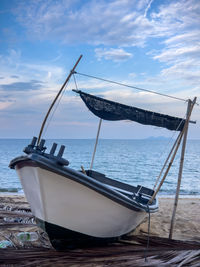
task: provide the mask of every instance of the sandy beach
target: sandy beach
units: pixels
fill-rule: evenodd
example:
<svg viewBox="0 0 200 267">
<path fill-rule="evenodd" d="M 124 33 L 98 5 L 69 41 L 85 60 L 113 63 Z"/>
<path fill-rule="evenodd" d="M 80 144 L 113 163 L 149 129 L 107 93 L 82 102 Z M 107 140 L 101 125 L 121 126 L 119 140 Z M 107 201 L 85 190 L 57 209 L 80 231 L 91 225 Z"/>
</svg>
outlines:
<svg viewBox="0 0 200 267">
<path fill-rule="evenodd" d="M 107 248 L 90 246 L 86 249 L 77 249 L 72 251 L 58 252 L 53 249 L 45 232 L 37 227 L 28 203 L 23 195 L 18 195 L 0 194 L 0 245 L 10 241 L 11 246 L 6 249 L 1 249 L 0 258 L 0 264 L 9 264 L 19 266 L 84 266 L 91 267 L 108 266 L 107 263 L 111 266 L 176 266 L 199 266 L 199 260 L 200 252 L 199 248 L 200 236 L 200 218 L 199 214 L 200 198 L 181 198 L 179 202 L 173 236 L 173 240 L 168 239 L 172 210 L 174 201 L 173 198 L 159 198 L 160 206 L 159 212 L 151 215 L 150 240 L 150 244 L 147 252 L 147 242 L 148 218 L 133 232 L 129 236 L 125 237 L 115 244 L 111 244 L 105 247 Z M 22 232 L 32 232 L 38 236 L 37 240 L 27 241 L 19 240 L 18 234 Z M 145 258 L 147 255 L 147 262 Z"/>
<path fill-rule="evenodd" d="M 0 196 L 0 208 L 3 213 L 1 217 L 1 224 L 5 227 L 1 227 L 0 240 L 3 240 L 10 235 L 19 231 L 40 231 L 35 224 L 31 213 L 29 209 L 29 204 L 28 204 L 24 195 L 17 195 L 5 194 L 1 193 Z M 178 204 L 174 229 L 173 235 L 173 239 L 181 240 L 200 241 L 200 218 L 199 214 L 200 202 L 200 198 L 186 197 L 188 198 L 180 198 Z M 159 197 L 159 210 L 156 214 L 151 214 L 150 227 L 150 235 L 162 237 L 168 237 L 174 201 L 173 197 Z M 9 219 L 9 211 L 13 210 L 16 214 L 15 216 L 17 219 L 17 213 L 16 206 L 20 210 L 24 210 L 24 223 L 19 227 L 21 228 L 14 227 L 10 224 L 8 224 L 8 220 L 5 225 L 5 218 L 6 211 L 8 212 L 7 216 Z M 146 218 L 144 222 L 131 234 L 142 235 L 147 234 L 148 230 L 148 218 Z M 26 210 L 28 211 L 26 214 Z"/>
<path fill-rule="evenodd" d="M 200 241 L 200 215 L 199 211 L 200 207 L 200 198 L 194 198 L 190 197 L 184 198 L 183 197 L 179 199 L 176 215 L 176 217 L 173 234 L 173 239 L 181 240 L 185 240 Z M 159 210 L 156 214 L 151 214 L 150 234 L 161 237 L 168 237 L 169 235 L 170 224 L 171 220 L 174 202 L 174 198 L 170 197 L 159 197 Z M 136 231 L 137 234 L 142 234 L 147 233 L 148 225 L 147 218 L 145 222 L 140 225 Z"/>
</svg>

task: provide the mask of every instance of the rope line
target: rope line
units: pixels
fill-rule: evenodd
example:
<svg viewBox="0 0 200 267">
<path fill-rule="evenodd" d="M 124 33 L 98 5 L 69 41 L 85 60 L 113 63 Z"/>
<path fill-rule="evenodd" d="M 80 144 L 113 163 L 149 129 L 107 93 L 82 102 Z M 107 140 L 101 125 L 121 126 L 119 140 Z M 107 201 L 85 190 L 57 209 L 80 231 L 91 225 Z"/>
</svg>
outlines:
<svg viewBox="0 0 200 267">
<path fill-rule="evenodd" d="M 185 102 L 189 101 L 188 100 L 165 94 L 156 92 L 151 90 L 146 89 L 133 86 L 118 82 L 117 82 L 110 80 L 94 76 L 78 72 L 74 71 L 74 74 L 76 74 L 87 77 L 96 79 L 107 82 L 115 84 L 126 87 L 136 89 L 142 91 L 148 92 L 154 94 L 155 94 L 166 97 L 174 99 Z"/>
<path fill-rule="evenodd" d="M 144 256 L 145 260 L 145 262 L 148 262 L 147 257 L 148 252 L 149 250 L 150 236 L 150 225 L 151 221 L 150 212 L 149 205 L 147 204 L 148 219 L 148 230 L 147 239 L 147 243 Z"/>
<path fill-rule="evenodd" d="M 61 94 L 58 99 L 58 100 L 50 117 L 44 130 L 44 134 L 42 135 L 45 135 L 49 126 L 50 122 L 51 122 L 54 115 L 58 107 L 58 105 L 59 105 L 62 98 L 65 92 L 68 85 L 69 84 L 66 84 Z M 75 76 L 73 73 L 73 77 L 76 89 L 78 89 L 77 84 L 75 77 Z"/>
<path fill-rule="evenodd" d="M 74 73 L 73 76 L 74 81 L 75 85 L 77 91 L 78 89 L 76 79 Z"/>
<path fill-rule="evenodd" d="M 67 84 L 59 97 L 57 102 L 54 108 L 54 110 L 53 110 L 51 115 L 44 130 L 43 137 L 45 135 L 49 126 L 50 122 L 51 122 L 56 111 L 65 92 L 67 87 Z"/>
</svg>

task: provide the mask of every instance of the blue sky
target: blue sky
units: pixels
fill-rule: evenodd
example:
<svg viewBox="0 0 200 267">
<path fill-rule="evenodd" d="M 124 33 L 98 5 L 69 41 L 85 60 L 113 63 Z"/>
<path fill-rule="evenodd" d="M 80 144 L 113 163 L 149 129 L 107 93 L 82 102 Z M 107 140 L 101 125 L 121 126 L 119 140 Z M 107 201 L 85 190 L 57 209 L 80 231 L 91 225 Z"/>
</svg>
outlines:
<svg viewBox="0 0 200 267">
<path fill-rule="evenodd" d="M 0 123 L 1 127 L 0 138 L 30 138 L 34 135 L 38 135 L 42 121 L 49 106 L 80 54 L 84 55 L 78 66 L 76 71 L 108 79 L 151 90 L 185 99 L 196 97 L 200 98 L 200 18 L 200 2 L 195 0 L 164 1 L 156 0 L 100 0 L 96 1 L 76 0 L 0 0 Z M 76 87 L 72 78 L 61 100 L 52 117 L 43 137 L 50 138 L 95 138 L 98 121 L 87 109 L 78 97 L 70 90 Z M 78 89 L 130 105 L 184 118 L 187 106 L 186 102 L 178 101 L 129 88 L 123 87 L 76 75 Z M 140 125 L 132 122 L 103 122 L 101 138 L 146 138 L 150 136 L 164 136 L 173 137 L 174 133 L 164 129 Z M 197 125 L 191 125 L 189 133 L 190 138 L 200 139 L 200 106 L 196 105 L 191 119 L 197 120 Z"/>
</svg>

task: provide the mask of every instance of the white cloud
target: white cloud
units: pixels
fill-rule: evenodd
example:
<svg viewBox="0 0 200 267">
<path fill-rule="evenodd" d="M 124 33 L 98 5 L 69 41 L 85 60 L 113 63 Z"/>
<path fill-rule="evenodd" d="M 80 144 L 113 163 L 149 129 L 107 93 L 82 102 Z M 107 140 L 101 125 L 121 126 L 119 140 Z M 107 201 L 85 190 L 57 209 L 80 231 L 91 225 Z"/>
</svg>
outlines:
<svg viewBox="0 0 200 267">
<path fill-rule="evenodd" d="M 148 38 L 153 37 L 173 38 L 179 30 L 183 35 L 185 31 L 190 32 L 199 28 L 199 19 L 200 5 L 194 0 L 189 1 L 185 0 L 174 1 L 170 3 L 163 1 L 158 10 L 153 12 L 151 6 L 155 2 L 152 0 L 143 0 L 139 1 L 133 0 L 116 0 L 108 1 L 102 0 L 98 1 L 92 0 L 87 2 L 78 0 L 70 1 L 55 1 L 51 0 L 43 1 L 40 0 L 36 1 L 30 0 L 28 6 L 26 1 L 17 2 L 18 6 L 15 8 L 16 16 L 19 22 L 26 28 L 30 38 L 57 40 L 67 43 L 86 43 L 96 45 L 138 46 L 142 46 L 147 42 Z M 146 16 L 148 11 L 148 17 Z"/>
<path fill-rule="evenodd" d="M 0 104 L 1 116 L 3 112 L 10 112 L 16 116 L 20 116 L 24 113 L 36 113 L 39 115 L 41 111 L 48 107 L 60 87 L 60 81 L 64 81 L 65 74 L 64 69 L 51 62 L 47 63 L 40 62 L 33 64 L 24 62 L 21 56 L 21 51 L 12 49 L 8 53 L 7 55 L 0 55 L 0 71 L 2 78 L 0 81 Z"/>
<path fill-rule="evenodd" d="M 0 110 L 3 110 L 9 107 L 12 103 L 11 101 L 5 101 L 7 100 L 3 101 L 0 100 Z"/>
<path fill-rule="evenodd" d="M 200 46 L 198 45 L 195 45 L 191 46 L 185 46 L 177 48 L 178 47 L 174 47 L 166 49 L 165 49 L 159 54 L 155 56 L 154 55 L 154 59 L 157 59 L 163 62 L 167 62 L 176 61 L 176 62 L 181 59 L 184 59 L 188 57 L 200 57 Z"/>
<path fill-rule="evenodd" d="M 10 50 L 9 50 L 7 55 L 0 55 L 0 72 L 4 79 L 3 78 L 3 82 L 1 78 L 1 83 L 5 84 L 9 84 L 15 82 L 16 82 L 16 76 L 19 83 L 20 82 L 24 82 L 31 79 L 40 80 L 47 83 L 49 82 L 51 83 L 55 83 L 62 78 L 65 74 L 64 69 L 53 62 L 52 61 L 46 62 L 40 62 L 39 59 L 37 63 L 30 63 L 30 61 L 24 61 L 21 55 L 21 51 L 12 49 Z"/>
<path fill-rule="evenodd" d="M 151 3 L 152 4 L 154 0 L 150 0 L 145 10 L 144 17 L 146 17 L 148 12 L 151 7 Z"/>
<path fill-rule="evenodd" d="M 123 49 L 115 49 L 113 48 L 109 49 L 105 49 L 97 48 L 95 49 L 96 57 L 100 60 L 102 59 L 100 58 L 105 58 L 107 60 L 112 60 L 117 62 L 122 61 L 124 61 L 131 58 L 133 56 L 132 54 L 127 52 Z"/>
<path fill-rule="evenodd" d="M 200 5 L 194 0 L 189 1 L 185 0 L 173 1 L 172 2 L 164 1 L 158 6 L 156 10 L 151 7 L 156 5 L 156 1 L 150 0 L 137 1 L 135 0 L 116 0 L 108 1 L 102 0 L 98 1 L 92 0 L 87 2 L 78 0 L 70 1 L 55 1 L 51 0 L 43 1 L 40 0 L 36 1 L 30 1 L 28 6 L 26 1 L 18 2 L 18 7 L 15 8 L 17 20 L 27 29 L 27 33 L 30 38 L 49 40 L 58 40 L 67 44 L 76 43 L 81 43 L 93 45 L 101 45 L 105 47 L 101 48 L 96 48 L 95 52 L 98 59 L 104 58 L 108 60 L 120 61 L 131 58 L 131 53 L 125 52 L 124 47 L 132 47 L 137 46 L 142 47 L 147 46 L 149 38 L 157 38 L 162 37 L 162 50 L 154 49 L 153 59 L 171 66 L 162 70 L 162 76 L 170 73 L 170 69 L 174 70 L 181 66 L 179 63 L 192 58 L 196 60 L 196 66 L 199 61 L 200 10 Z M 113 46 L 119 48 L 107 48 Z M 150 49 L 148 54 L 150 57 Z M 186 80 L 188 76 L 186 72 Z"/>
<path fill-rule="evenodd" d="M 182 93 L 187 92 L 189 96 L 196 92 L 198 97 L 200 95 L 200 91 L 196 90 L 196 88 L 200 83 L 200 43 L 199 39 L 200 33 L 200 4 L 193 0 L 189 1 L 183 0 L 178 1 L 173 1 L 168 4 L 163 5 L 159 7 L 159 11 L 151 14 L 152 19 L 163 29 L 167 28 L 167 34 L 162 42 L 163 48 L 159 50 L 154 49 L 151 55 L 153 59 L 162 63 L 163 67 L 160 73 L 160 77 L 165 79 L 168 84 L 173 83 L 176 85 L 178 90 L 182 90 Z"/>
<path fill-rule="evenodd" d="M 168 45 L 177 46 L 177 44 L 189 44 L 189 45 L 193 44 L 193 42 L 199 41 L 200 31 L 200 30 L 196 29 L 194 29 L 194 30 L 180 34 L 177 34 L 171 37 L 166 39 L 164 42 L 167 46 Z"/>
<path fill-rule="evenodd" d="M 131 48 L 136 47 L 145 48 L 146 54 L 161 65 L 161 70 L 159 74 L 150 76 L 145 68 L 145 76 L 140 81 L 138 72 L 133 77 L 137 86 L 160 91 L 171 92 L 182 98 L 195 95 L 200 96 L 199 86 L 200 82 L 200 44 L 199 40 L 200 32 L 200 5 L 196 0 L 162 1 L 160 5 L 156 1 L 148 0 L 112 0 L 108 1 L 104 0 L 94 1 L 68 0 L 52 1 L 33 0 L 28 1 L 16 1 L 15 16 L 26 31 L 27 37 L 31 39 L 57 41 L 67 44 L 90 44 L 95 50 L 96 58 L 117 61 L 127 60 L 132 57 Z M 2 109 L 20 110 L 22 103 L 26 109 L 33 107 L 40 112 L 50 103 L 53 95 L 59 87 L 58 83 L 64 79 L 65 71 L 58 64 L 60 56 L 59 52 L 53 61 L 32 63 L 22 61 L 20 51 L 12 49 L 7 57 L 0 56 L 0 70 L 2 79 L 0 80 L 2 84 L 10 84 L 16 82 L 14 75 L 18 76 L 17 82 L 27 82 L 31 79 L 45 82 L 45 90 L 41 90 L 39 96 L 34 92 L 25 95 L 21 93 L 12 96 L 12 100 L 18 101 L 0 105 Z M 115 95 L 125 103 L 134 102 L 142 104 L 144 100 L 157 107 L 159 102 L 144 94 L 135 94 L 125 90 L 121 93 L 114 91 L 106 91 L 104 83 L 89 80 L 79 82 L 79 88 L 87 88 L 88 90 L 99 91 L 104 89 L 106 97 L 111 97 Z M 154 40 L 154 50 L 153 53 L 150 40 Z M 170 105 L 165 105 L 170 112 Z M 133 81 L 125 81 L 130 85 Z M 8 92 L 4 91 L 5 99 Z M 115 89 L 113 84 L 109 88 Z M 23 97 L 27 97 L 27 101 L 24 101 Z"/>
<path fill-rule="evenodd" d="M 139 2 L 135 0 L 117 1 L 107 1 L 103 0 L 99 1 L 90 1 L 86 2 L 78 1 L 62 1 L 58 2 L 47 0 L 49 1 L 29 1 L 29 6 L 26 2 L 20 2 L 16 11 L 16 15 L 20 23 L 26 28 L 30 38 L 45 39 L 55 40 L 55 38 L 65 43 L 85 43 L 99 45 L 123 45 L 140 46 L 144 44 L 147 38 L 157 32 L 157 31 L 153 23 L 143 16 L 146 7 L 148 10 L 149 2 L 144 0 Z M 158 29 L 160 35 L 163 35 L 162 31 Z"/>
</svg>

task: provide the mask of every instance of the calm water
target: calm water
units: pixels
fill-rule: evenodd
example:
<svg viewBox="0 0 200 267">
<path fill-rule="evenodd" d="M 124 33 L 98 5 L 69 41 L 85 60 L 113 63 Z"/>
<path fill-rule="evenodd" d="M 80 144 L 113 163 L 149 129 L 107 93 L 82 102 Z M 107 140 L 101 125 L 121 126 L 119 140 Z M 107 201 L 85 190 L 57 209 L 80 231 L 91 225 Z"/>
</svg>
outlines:
<svg viewBox="0 0 200 267">
<path fill-rule="evenodd" d="M 99 142 L 94 163 L 94 169 L 106 174 L 108 177 L 134 185 L 142 184 L 143 185 L 152 188 L 163 164 L 172 145 L 172 141 L 166 140 L 108 140 L 99 140 Z M 0 139 L 0 192 L 23 192 L 21 185 L 15 171 L 8 168 L 10 160 L 15 157 L 23 154 L 22 150 L 31 141 L 27 139 Z M 189 140 L 187 144 L 184 168 L 181 189 L 181 195 L 200 195 L 200 140 Z M 63 144 L 67 147 L 64 156 L 70 161 L 70 168 L 80 169 L 80 166 L 83 165 L 85 169 L 89 168 L 95 140 L 65 140 L 47 140 L 46 145 L 49 149 L 54 141 L 60 145 Z M 178 175 L 178 166 L 180 157 L 180 153 L 179 153 L 161 190 L 159 194 L 164 194 L 171 195 L 175 193 L 177 177 Z"/>
</svg>

